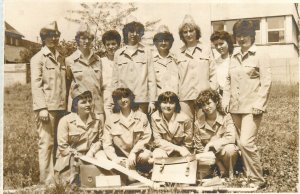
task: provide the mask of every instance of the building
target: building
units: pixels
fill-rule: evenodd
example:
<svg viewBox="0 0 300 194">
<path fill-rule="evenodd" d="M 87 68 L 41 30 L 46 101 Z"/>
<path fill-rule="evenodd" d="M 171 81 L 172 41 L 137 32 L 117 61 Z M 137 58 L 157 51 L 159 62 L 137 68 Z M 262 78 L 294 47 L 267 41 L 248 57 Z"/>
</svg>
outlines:
<svg viewBox="0 0 300 194">
<path fill-rule="evenodd" d="M 5 21 L 5 31 L 4 54 L 4 85 L 9 86 L 18 83 L 24 84 L 29 82 L 30 76 L 30 68 L 28 63 L 32 54 L 41 47 L 41 45 L 24 39 L 23 40 L 24 36 L 9 24 Z"/>
<path fill-rule="evenodd" d="M 225 30 L 232 34 L 232 28 L 235 22 L 239 19 L 248 19 L 252 20 L 256 28 L 256 33 L 255 44 L 262 50 L 269 54 L 272 60 L 272 66 L 273 80 L 287 83 L 290 82 L 299 82 L 299 15 L 298 4 L 287 3 L 285 4 L 211 4 L 211 32 L 218 30 Z"/>
</svg>

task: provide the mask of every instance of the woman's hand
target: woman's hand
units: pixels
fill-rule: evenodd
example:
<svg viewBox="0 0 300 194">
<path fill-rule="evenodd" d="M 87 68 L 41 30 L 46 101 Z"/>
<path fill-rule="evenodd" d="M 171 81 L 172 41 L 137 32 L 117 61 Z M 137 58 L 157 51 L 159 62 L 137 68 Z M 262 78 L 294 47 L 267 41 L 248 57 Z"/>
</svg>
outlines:
<svg viewBox="0 0 300 194">
<path fill-rule="evenodd" d="M 186 147 L 182 147 L 178 146 L 177 150 L 181 156 L 187 156 L 191 154 L 189 151 Z"/>
<path fill-rule="evenodd" d="M 263 113 L 263 111 L 259 109 L 256 108 L 252 108 L 252 114 L 255 115 L 259 115 Z"/>
<path fill-rule="evenodd" d="M 44 122 L 45 122 L 49 120 L 49 113 L 47 109 L 43 109 L 39 111 L 39 119 Z"/>
<path fill-rule="evenodd" d="M 134 153 L 130 153 L 127 160 L 126 167 L 130 169 L 134 169 L 134 168 L 136 165 L 136 154 Z"/>
<path fill-rule="evenodd" d="M 125 157 L 117 157 L 111 160 L 116 163 L 125 167 L 126 159 Z"/>
<path fill-rule="evenodd" d="M 154 112 L 155 108 L 155 103 L 154 102 L 150 102 L 148 106 L 148 113 L 151 114 Z"/>
</svg>

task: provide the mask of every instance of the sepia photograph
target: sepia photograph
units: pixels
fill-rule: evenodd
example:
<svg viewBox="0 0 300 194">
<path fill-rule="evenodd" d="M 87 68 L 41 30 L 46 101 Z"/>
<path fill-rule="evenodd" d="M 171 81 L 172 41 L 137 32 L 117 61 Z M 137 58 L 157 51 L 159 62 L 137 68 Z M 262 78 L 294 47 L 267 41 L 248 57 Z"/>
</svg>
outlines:
<svg viewBox="0 0 300 194">
<path fill-rule="evenodd" d="M 2 177 L 3 193 L 43 194 L 96 193 L 155 193 L 299 193 L 299 67 L 300 19 L 299 4 L 294 2 L 266 2 L 192 1 L 118 0 L 114 1 L 102 0 L 3 0 L 3 120 Z"/>
</svg>

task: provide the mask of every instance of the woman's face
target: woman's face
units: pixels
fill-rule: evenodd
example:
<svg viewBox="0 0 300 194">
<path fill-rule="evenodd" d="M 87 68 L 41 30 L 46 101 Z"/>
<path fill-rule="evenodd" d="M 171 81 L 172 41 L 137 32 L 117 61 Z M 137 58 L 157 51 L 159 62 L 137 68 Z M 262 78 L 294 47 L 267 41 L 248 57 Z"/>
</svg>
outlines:
<svg viewBox="0 0 300 194">
<path fill-rule="evenodd" d="M 216 103 L 212 100 L 210 98 L 207 104 L 206 102 L 202 108 L 203 112 L 208 115 L 212 114 L 216 112 Z"/>
<path fill-rule="evenodd" d="M 45 38 L 45 45 L 49 48 L 53 48 L 57 46 L 58 45 L 60 36 L 59 35 L 55 33 L 51 33 L 50 35 Z"/>
<path fill-rule="evenodd" d="M 119 46 L 116 40 L 107 40 L 104 45 L 108 54 L 108 55 L 113 56 L 115 52 L 119 47 Z"/>
<path fill-rule="evenodd" d="M 158 40 L 155 44 L 156 47 L 159 52 L 169 52 L 169 51 L 171 47 L 171 43 L 170 41 L 165 39 L 160 39 L 162 40 Z"/>
<path fill-rule="evenodd" d="M 138 32 L 135 30 L 131 30 L 133 31 L 129 31 L 128 34 L 128 45 L 132 45 L 131 46 L 138 44 L 140 40 L 140 36 Z"/>
<path fill-rule="evenodd" d="M 78 44 L 80 50 L 84 50 L 89 49 L 91 48 L 91 44 L 93 40 L 91 37 L 87 36 L 80 36 L 79 42 L 79 46 Z"/>
<path fill-rule="evenodd" d="M 129 97 L 122 97 L 121 99 L 117 100 L 117 102 L 121 110 L 129 110 L 131 108 L 130 104 L 131 106 L 131 101 Z"/>
<path fill-rule="evenodd" d="M 226 41 L 221 39 L 219 39 L 214 41 L 213 40 L 213 44 L 216 50 L 223 56 L 228 54 L 228 45 Z"/>
<path fill-rule="evenodd" d="M 187 45 L 194 44 L 197 42 L 196 36 L 196 32 L 195 28 L 193 28 L 189 26 L 185 26 L 182 31 L 182 33 L 184 40 L 185 41 Z"/>
<path fill-rule="evenodd" d="M 163 114 L 167 116 L 170 116 L 174 114 L 176 105 L 175 102 L 166 101 L 162 101 L 164 102 L 161 102 L 160 106 Z"/>
<path fill-rule="evenodd" d="M 89 114 L 91 112 L 92 106 L 92 96 L 91 98 L 90 94 L 85 94 L 79 99 L 77 107 L 78 113 L 79 114 Z"/>
<path fill-rule="evenodd" d="M 248 50 L 252 45 L 251 36 L 247 35 L 237 35 L 236 38 L 237 43 L 238 43 L 242 50 Z"/>
</svg>

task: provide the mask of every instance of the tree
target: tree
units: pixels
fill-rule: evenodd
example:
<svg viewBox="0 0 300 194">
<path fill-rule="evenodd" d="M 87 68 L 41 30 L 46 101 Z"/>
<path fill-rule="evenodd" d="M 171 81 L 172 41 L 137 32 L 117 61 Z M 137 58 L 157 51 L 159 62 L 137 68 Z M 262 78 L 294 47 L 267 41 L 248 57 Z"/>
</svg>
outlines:
<svg viewBox="0 0 300 194">
<path fill-rule="evenodd" d="M 72 15 L 69 17 L 65 17 L 65 19 L 71 22 L 79 23 L 84 22 L 88 23 L 93 31 L 95 36 L 94 45 L 94 49 L 97 50 L 104 49 L 100 38 L 105 31 L 114 29 L 120 32 L 125 22 L 125 18 L 131 14 L 138 9 L 134 3 L 130 3 L 110 2 L 106 2 L 98 3 L 100 2 L 90 3 L 91 4 L 83 3 L 80 4 L 81 8 L 80 10 L 67 10 Z M 159 18 L 158 20 L 148 21 L 144 24 L 145 28 L 145 31 L 153 31 L 155 26 L 160 20 Z"/>
</svg>

